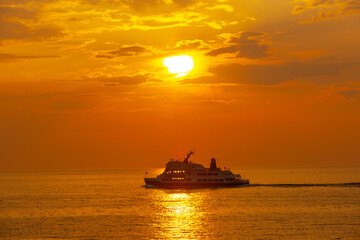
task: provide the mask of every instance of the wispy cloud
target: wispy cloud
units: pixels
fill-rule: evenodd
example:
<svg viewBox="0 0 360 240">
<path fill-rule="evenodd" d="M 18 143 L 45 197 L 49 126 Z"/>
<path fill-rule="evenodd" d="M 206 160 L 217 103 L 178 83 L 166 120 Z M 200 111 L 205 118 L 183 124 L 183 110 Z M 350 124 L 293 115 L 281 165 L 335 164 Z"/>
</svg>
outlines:
<svg viewBox="0 0 360 240">
<path fill-rule="evenodd" d="M 231 64 L 221 65 L 214 67 L 209 70 L 212 75 L 198 78 L 182 80 L 182 83 L 209 84 L 227 83 L 242 84 L 276 85 L 277 84 L 293 80 L 301 80 L 302 78 L 311 77 L 328 76 L 333 77 L 337 75 L 340 71 L 345 69 L 354 65 L 353 63 L 347 62 L 325 63 L 319 63 L 309 62 L 307 63 L 288 63 L 280 65 L 251 65 Z"/>
<path fill-rule="evenodd" d="M 295 14 L 303 14 L 306 16 L 310 15 L 310 19 L 303 21 L 305 23 L 319 21 L 323 20 L 330 19 L 342 16 L 360 14 L 360 1 L 356 0 L 305 0 L 307 1 L 301 0 L 297 0 L 292 13 Z"/>
<path fill-rule="evenodd" d="M 107 51 L 104 53 L 103 53 L 96 55 L 96 57 L 101 58 L 107 58 L 109 59 L 117 57 L 127 57 L 140 55 L 144 54 L 148 52 L 148 50 L 146 47 L 137 45 L 133 45 L 129 46 L 123 46 L 117 49 L 113 50 Z"/>
<path fill-rule="evenodd" d="M 12 54 L 0 53 L 0 62 L 5 62 L 21 60 L 34 59 L 54 58 L 58 58 L 61 56 L 51 55 L 41 55 L 37 56 L 25 55 L 16 55 Z"/>
<path fill-rule="evenodd" d="M 219 48 L 210 51 L 205 55 L 212 56 L 217 56 L 223 54 L 229 53 L 233 53 L 237 54 L 233 57 L 243 57 L 247 58 L 252 59 L 262 58 L 267 56 L 268 47 L 264 40 L 263 41 L 264 35 L 263 33 L 253 32 L 244 32 L 240 34 L 240 36 L 233 36 L 229 42 L 230 46 Z"/>
<path fill-rule="evenodd" d="M 91 78 L 87 78 L 80 80 L 82 81 L 101 82 L 108 86 L 127 85 L 135 85 L 142 84 L 148 82 L 157 82 L 161 81 L 152 77 L 148 74 L 144 75 L 136 74 L 138 75 L 130 76 L 103 76 Z"/>
</svg>

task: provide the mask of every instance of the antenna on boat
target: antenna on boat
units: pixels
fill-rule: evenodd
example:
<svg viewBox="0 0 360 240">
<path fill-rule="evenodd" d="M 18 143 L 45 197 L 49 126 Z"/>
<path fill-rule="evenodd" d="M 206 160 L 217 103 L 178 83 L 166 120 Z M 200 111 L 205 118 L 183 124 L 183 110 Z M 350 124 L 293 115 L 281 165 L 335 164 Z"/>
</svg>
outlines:
<svg viewBox="0 0 360 240">
<path fill-rule="evenodd" d="M 184 159 L 183 163 L 188 163 L 188 160 L 193 153 L 194 155 L 194 151 L 191 150 L 187 155 L 188 156 Z"/>
</svg>

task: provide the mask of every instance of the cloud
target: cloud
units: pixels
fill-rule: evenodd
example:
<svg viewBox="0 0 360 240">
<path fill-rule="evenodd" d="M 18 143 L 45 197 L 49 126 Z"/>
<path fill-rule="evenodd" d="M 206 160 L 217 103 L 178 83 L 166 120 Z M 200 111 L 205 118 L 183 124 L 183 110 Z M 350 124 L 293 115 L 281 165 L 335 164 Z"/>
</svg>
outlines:
<svg viewBox="0 0 360 240">
<path fill-rule="evenodd" d="M 20 60 L 33 59 L 53 58 L 59 58 L 60 56 L 53 55 L 37 56 L 21 55 L 17 55 L 2 53 L 0 53 L 0 62 L 4 62 Z"/>
<path fill-rule="evenodd" d="M 293 10 L 292 14 L 309 14 L 312 18 L 302 22 L 305 23 L 319 21 L 323 20 L 330 19 L 342 16 L 358 14 L 360 13 L 360 0 L 309 0 L 305 1 L 301 0 L 297 0 Z"/>
<path fill-rule="evenodd" d="M 360 97 L 360 90 L 344 90 L 346 91 L 342 91 L 338 93 L 341 94 L 347 98 L 351 98 Z"/>
<path fill-rule="evenodd" d="M 243 57 L 247 58 L 252 59 L 262 58 L 267 56 L 268 46 L 265 44 L 263 39 L 264 35 L 263 33 L 253 32 L 244 32 L 238 37 L 232 37 L 229 43 L 232 43 L 233 45 L 212 50 L 205 55 L 212 56 L 217 56 L 222 54 L 231 53 L 236 53 L 236 57 Z"/>
<path fill-rule="evenodd" d="M 6 1 L 3 3 L 1 3 L 0 10 L 0 43 L 2 39 L 3 40 L 41 40 L 56 37 L 64 36 L 61 30 L 58 26 L 50 25 L 45 25 L 37 24 L 29 20 L 35 20 L 36 23 L 38 19 L 39 8 L 33 6 L 30 10 L 26 9 L 20 5 L 18 7 L 10 6 L 5 6 L 7 2 Z M 13 4 L 23 4 L 30 3 L 33 1 L 16 1 L 12 1 Z M 51 2 L 49 1 L 42 1 L 45 2 Z"/>
<path fill-rule="evenodd" d="M 1 5 L 16 5 L 32 3 L 48 3 L 56 1 L 59 1 L 57 0 L 1 0 Z"/>
<path fill-rule="evenodd" d="M 233 12 L 234 10 L 233 6 L 224 4 L 220 5 L 216 5 L 211 7 L 207 7 L 206 9 L 213 10 L 223 10 L 227 12 Z"/>
<path fill-rule="evenodd" d="M 209 69 L 209 72 L 213 75 L 198 78 L 182 80 L 182 83 L 207 84 L 229 83 L 240 84 L 250 84 L 273 85 L 292 80 L 310 77 L 317 77 L 321 76 L 334 77 L 342 70 L 354 65 L 354 64 L 348 62 L 328 63 L 317 63 L 310 62 L 306 63 L 288 63 L 281 65 L 252 65 L 230 64 L 217 66 Z"/>
<path fill-rule="evenodd" d="M 136 16 L 136 20 L 133 24 L 133 27 L 146 30 L 151 29 L 161 29 L 179 26 L 188 26 L 192 24 L 200 24 L 204 20 L 208 18 L 208 16 L 199 12 L 189 11 L 176 11 L 174 12 L 170 12 L 162 13 L 150 16 L 142 17 Z"/>
<path fill-rule="evenodd" d="M 208 24 L 202 22 L 203 20 L 208 18 L 208 15 L 193 11 L 163 11 L 157 12 L 150 14 L 144 15 L 140 14 L 143 12 L 138 13 L 124 7 L 123 9 L 119 10 L 119 8 L 109 10 L 105 11 L 97 10 L 92 11 L 90 17 L 97 17 L 101 19 L 108 29 L 112 29 L 119 30 L 119 29 L 126 30 L 136 29 L 145 30 L 164 29 L 178 27 L 183 27 L 193 25 L 204 25 L 208 26 Z"/>
<path fill-rule="evenodd" d="M 178 5 L 183 7 L 187 7 L 194 4 L 198 2 L 198 3 L 201 1 L 193 0 L 172 0 L 172 2 L 176 3 Z"/>
<path fill-rule="evenodd" d="M 29 27 L 20 22 L 16 21 L 12 22 L 6 21 L 0 19 L 0 41 L 3 40 L 42 40 L 51 38 L 64 36 L 60 28 L 55 26 L 43 26 Z"/>
<path fill-rule="evenodd" d="M 139 24 L 139 26 L 143 26 L 145 28 L 166 28 L 176 26 L 186 25 L 185 24 L 183 21 L 179 20 L 170 20 L 170 21 L 165 18 L 158 17 L 160 18 L 149 19 L 145 19 L 138 22 Z"/>
<path fill-rule="evenodd" d="M 175 8 L 185 8 L 193 5 L 198 4 L 199 1 L 191 0 L 82 0 L 82 2 L 86 4 L 101 5 L 106 5 L 121 6 L 123 7 L 132 9 L 138 12 L 141 12 L 141 14 L 145 14 L 148 12 L 153 13 L 159 11 L 163 12 L 163 7 L 165 4 L 168 9 Z"/>
<path fill-rule="evenodd" d="M 134 45 L 130 46 L 123 46 L 115 50 L 108 51 L 104 53 L 96 55 L 96 57 L 101 58 L 106 58 L 111 59 L 117 57 L 126 57 L 133 56 L 142 55 L 148 52 L 147 48 L 142 46 Z"/>
<path fill-rule="evenodd" d="M 19 22 L 11 22 L 1 21 L 0 19 L 0 30 L 1 28 L 0 35 L 0 39 L 19 39 L 27 37 L 31 35 L 30 31 L 26 26 Z"/>
<path fill-rule="evenodd" d="M 110 77 L 104 76 L 93 78 L 87 78 L 82 80 L 87 81 L 101 82 L 105 84 L 107 86 L 128 85 L 135 85 L 142 84 L 148 82 L 159 82 L 160 80 L 152 78 L 149 74 L 144 75 L 136 74 L 138 75 L 130 76 L 118 76 Z"/>
<path fill-rule="evenodd" d="M 15 19 L 13 18 L 22 19 L 33 19 L 36 17 L 37 13 L 38 12 L 32 11 L 30 11 L 20 7 L 6 7 L 0 6 L 0 19 Z"/>
<path fill-rule="evenodd" d="M 211 52 L 206 53 L 206 55 L 211 56 L 216 56 L 227 53 L 232 53 L 240 51 L 240 47 L 237 45 L 232 45 L 230 46 L 216 49 L 209 51 Z"/>
<path fill-rule="evenodd" d="M 204 50 L 209 48 L 208 45 L 202 40 L 197 39 L 193 40 L 182 40 L 177 42 L 175 46 L 170 48 L 172 50 L 189 50 L 193 49 Z"/>
<path fill-rule="evenodd" d="M 110 51 L 109 53 L 110 55 L 119 56 L 132 56 L 141 54 L 146 52 L 148 50 L 144 47 L 140 46 L 128 46 L 126 47 L 122 47 L 116 50 Z"/>
</svg>

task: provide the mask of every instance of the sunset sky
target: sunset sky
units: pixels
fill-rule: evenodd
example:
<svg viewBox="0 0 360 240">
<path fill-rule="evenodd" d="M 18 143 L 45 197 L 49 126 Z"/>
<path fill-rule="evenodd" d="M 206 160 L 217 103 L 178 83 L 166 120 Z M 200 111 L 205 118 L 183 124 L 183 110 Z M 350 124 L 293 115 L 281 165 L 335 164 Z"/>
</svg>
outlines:
<svg viewBox="0 0 360 240">
<path fill-rule="evenodd" d="M 352 0 L 117 0 L 0 0 L 0 170 L 91 169 L 107 169 L 163 167 L 170 157 L 181 158 L 191 149 L 195 149 L 194 161 L 208 165 L 211 157 L 216 157 L 219 166 L 238 167 L 349 166 L 360 165 L 360 0 Z M 194 60 L 194 68 L 184 74 L 170 73 L 163 62 L 166 57 L 186 55 Z"/>
</svg>

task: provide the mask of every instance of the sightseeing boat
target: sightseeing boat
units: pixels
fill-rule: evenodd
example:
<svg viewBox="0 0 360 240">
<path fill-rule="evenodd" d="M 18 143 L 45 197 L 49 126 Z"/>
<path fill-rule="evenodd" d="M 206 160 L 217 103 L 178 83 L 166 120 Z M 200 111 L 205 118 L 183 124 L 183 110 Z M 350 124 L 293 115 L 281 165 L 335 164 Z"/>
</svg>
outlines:
<svg viewBox="0 0 360 240">
<path fill-rule="evenodd" d="M 249 180 L 243 178 L 238 174 L 233 174 L 229 169 L 223 168 L 225 169 L 218 168 L 216 162 L 215 158 L 211 158 L 210 168 L 206 168 L 202 165 L 189 161 L 190 156 L 195 153 L 191 150 L 187 155 L 185 159 L 182 161 L 172 159 L 166 164 L 166 168 L 163 173 L 154 178 L 144 178 L 147 187 L 177 188 L 208 187 L 232 187 L 236 186 L 249 184 Z"/>
</svg>

